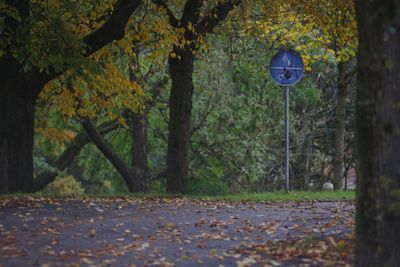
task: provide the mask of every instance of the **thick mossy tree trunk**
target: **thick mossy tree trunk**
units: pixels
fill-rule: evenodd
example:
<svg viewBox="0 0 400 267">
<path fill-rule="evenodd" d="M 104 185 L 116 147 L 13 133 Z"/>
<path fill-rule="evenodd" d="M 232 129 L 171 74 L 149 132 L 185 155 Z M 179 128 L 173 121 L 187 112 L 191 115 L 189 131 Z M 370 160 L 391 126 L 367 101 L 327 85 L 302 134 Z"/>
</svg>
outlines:
<svg viewBox="0 0 400 267">
<path fill-rule="evenodd" d="M 343 189 L 344 162 L 345 133 L 346 115 L 346 102 L 348 89 L 348 85 L 346 80 L 347 74 L 347 69 L 348 63 L 339 62 L 337 67 L 338 71 L 337 90 L 336 102 L 335 131 L 335 147 L 333 167 L 334 177 L 334 186 L 335 190 L 339 190 Z"/>
<path fill-rule="evenodd" d="M 373 266 L 399 266 L 400 260 L 400 161 L 399 153 L 400 149 L 400 1 L 389 1 L 373 0 L 369 1 L 357 0 L 356 4 L 359 32 L 357 114 L 358 159 L 357 174 L 356 259 L 356 266 L 364 267 Z"/>
<path fill-rule="evenodd" d="M 191 120 L 192 104 L 192 97 L 194 88 L 193 81 L 193 55 L 190 50 L 173 49 L 177 57 L 169 59 L 169 66 L 172 83 L 170 95 L 169 106 L 170 110 L 167 158 L 167 191 L 174 193 L 186 193 L 188 189 L 189 148 Z"/>
<path fill-rule="evenodd" d="M 33 147 L 34 115 L 34 106 L 35 98 L 33 94 L 33 86 L 31 82 L 30 77 L 20 70 L 20 65 L 11 57 L 3 57 L 0 61 L 0 82 L 1 86 L 0 95 L 0 186 L 0 192 L 28 192 L 32 191 L 33 181 L 33 159 L 32 155 Z"/>
</svg>

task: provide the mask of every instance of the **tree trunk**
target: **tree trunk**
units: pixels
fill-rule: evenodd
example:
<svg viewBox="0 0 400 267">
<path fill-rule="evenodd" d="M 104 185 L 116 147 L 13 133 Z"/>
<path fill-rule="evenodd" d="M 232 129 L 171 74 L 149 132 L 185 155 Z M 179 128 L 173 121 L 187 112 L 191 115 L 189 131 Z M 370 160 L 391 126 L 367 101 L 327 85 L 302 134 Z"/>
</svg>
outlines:
<svg viewBox="0 0 400 267">
<path fill-rule="evenodd" d="M 120 174 L 123 178 L 130 192 L 148 192 L 148 183 L 141 181 L 136 175 L 136 170 L 132 169 L 117 155 L 109 144 L 97 130 L 89 119 L 84 119 L 81 123 L 92 140 L 97 147 Z"/>
<path fill-rule="evenodd" d="M 312 159 L 313 147 L 313 132 L 309 132 L 306 136 L 307 144 L 306 153 L 306 157 L 304 181 L 304 190 L 309 190 L 310 178 L 310 167 Z"/>
<path fill-rule="evenodd" d="M 193 56 L 189 49 L 184 51 L 181 50 L 176 53 L 178 57 L 169 59 L 169 66 L 172 82 L 169 104 L 170 111 L 167 159 L 167 191 L 173 193 L 186 193 L 188 189 L 189 145 L 191 121 L 192 101 L 192 97 L 194 88 L 193 81 Z"/>
<path fill-rule="evenodd" d="M 347 63 L 339 62 L 337 67 L 338 69 L 338 79 L 336 101 L 336 106 L 335 129 L 335 147 L 333 167 L 334 177 L 334 186 L 335 190 L 341 190 L 343 187 L 344 158 L 345 136 L 346 110 L 347 86 L 346 76 L 347 74 Z"/>
<path fill-rule="evenodd" d="M 141 169 L 148 172 L 147 142 L 147 117 L 144 115 L 132 114 L 132 123 L 131 127 L 132 131 L 132 167 Z"/>
<path fill-rule="evenodd" d="M 137 188 L 133 189 L 138 192 L 145 192 L 149 190 L 149 186 L 151 178 L 148 165 L 147 142 L 147 132 L 148 124 L 147 115 L 132 113 L 131 123 L 132 137 L 132 170 L 135 174 L 136 180 L 135 178 L 136 183 L 133 185 Z"/>
<path fill-rule="evenodd" d="M 367 1 L 357 0 L 356 4 L 359 32 L 357 107 L 357 129 L 358 147 L 357 192 L 356 243 L 356 266 L 400 266 L 400 160 L 399 156 L 400 146 L 400 34 L 400 1 L 385 1 L 375 0 Z"/>
<path fill-rule="evenodd" d="M 21 71 L 20 65 L 10 56 L 4 56 L 0 61 L 0 83 L 2 87 L 0 93 L 0 192 L 4 193 L 7 192 L 11 193 L 16 192 L 28 192 L 32 191 L 33 181 L 33 159 L 32 155 L 33 147 L 34 125 L 34 100 L 33 89 L 29 77 L 25 73 Z"/>
<path fill-rule="evenodd" d="M 130 169 L 120 157 L 115 153 L 111 147 L 107 142 L 98 132 L 95 127 L 89 119 L 84 119 L 81 123 L 93 142 L 97 147 L 122 176 L 130 192 L 132 192 L 133 186 L 133 180 L 132 173 Z"/>
</svg>

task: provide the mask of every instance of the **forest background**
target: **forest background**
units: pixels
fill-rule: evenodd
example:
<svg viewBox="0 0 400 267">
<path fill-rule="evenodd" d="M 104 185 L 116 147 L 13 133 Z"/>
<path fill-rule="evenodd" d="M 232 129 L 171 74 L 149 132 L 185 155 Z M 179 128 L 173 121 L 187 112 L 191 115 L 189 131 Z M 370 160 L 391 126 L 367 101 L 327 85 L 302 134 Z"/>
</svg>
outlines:
<svg viewBox="0 0 400 267">
<path fill-rule="evenodd" d="M 268 72 L 268 64 L 273 55 L 283 48 L 296 49 L 305 61 L 306 73 L 301 82 L 291 89 L 290 129 L 291 157 L 290 166 L 292 190 L 318 190 L 327 182 L 332 182 L 337 190 L 347 188 L 347 177 L 354 177 L 355 167 L 354 136 L 355 57 L 357 46 L 357 33 L 353 3 L 347 0 L 315 1 L 207 1 L 131 1 L 131 15 L 120 28 L 125 35 L 108 40 L 119 39 L 106 46 L 104 42 L 95 49 L 90 36 L 104 29 L 110 21 L 110 14 L 116 15 L 130 1 L 43 1 L 33 1 L 29 14 L 24 17 L 19 6 L 3 0 L 0 5 L 1 13 L 7 15 L 0 22 L 4 28 L 0 51 L 3 60 L 11 53 L 16 59 L 18 67 L 28 74 L 34 72 L 51 77 L 30 102 L 34 109 L 32 137 L 32 159 L 16 159 L 16 164 L 33 175 L 23 176 L 17 186 L 2 175 L 2 192 L 42 190 L 60 194 L 94 193 L 111 194 L 131 192 L 182 193 L 216 195 L 232 193 L 275 191 L 283 189 L 284 138 L 284 117 L 283 90 L 272 82 Z M 8 135 L 18 135 L 18 131 L 30 132 L 22 127 L 13 133 L 11 126 Z M 10 148 L 2 157 L 14 158 Z M 29 145 L 21 141 L 16 147 L 22 146 L 29 151 Z M 13 32 L 10 22 L 14 21 L 17 31 Z M 11 115 L 4 111 L 1 119 Z M 25 125 L 27 121 L 22 121 L 16 126 Z"/>
</svg>

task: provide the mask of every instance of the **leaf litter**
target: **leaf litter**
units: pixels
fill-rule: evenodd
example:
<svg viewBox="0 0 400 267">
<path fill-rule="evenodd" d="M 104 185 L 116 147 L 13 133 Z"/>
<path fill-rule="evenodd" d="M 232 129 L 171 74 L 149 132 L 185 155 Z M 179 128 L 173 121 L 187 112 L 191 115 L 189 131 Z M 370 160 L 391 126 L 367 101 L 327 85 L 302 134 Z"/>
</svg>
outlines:
<svg viewBox="0 0 400 267">
<path fill-rule="evenodd" d="M 320 202 L 316 201 L 296 202 L 249 202 L 211 201 L 185 198 L 125 197 L 103 198 L 84 197 L 74 198 L 35 197 L 9 197 L 0 199 L 0 266 L 28 266 L 33 264 L 40 266 L 211 266 L 352 266 L 354 258 L 354 202 Z"/>
</svg>

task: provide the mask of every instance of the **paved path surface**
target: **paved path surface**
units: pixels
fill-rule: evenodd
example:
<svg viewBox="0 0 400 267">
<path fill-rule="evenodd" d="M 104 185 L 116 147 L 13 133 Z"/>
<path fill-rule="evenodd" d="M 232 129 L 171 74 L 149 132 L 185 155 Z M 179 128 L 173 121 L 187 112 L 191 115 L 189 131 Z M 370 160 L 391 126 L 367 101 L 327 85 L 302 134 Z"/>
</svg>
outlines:
<svg viewBox="0 0 400 267">
<path fill-rule="evenodd" d="M 354 220 L 354 204 L 349 202 L 257 203 L 210 202 L 182 199 L 147 199 L 129 198 L 95 199 L 91 198 L 73 199 L 29 198 L 25 199 L 0 199 L 0 266 L 196 266 L 330 266 L 346 266 L 352 263 L 352 247 L 351 242 Z"/>
</svg>

